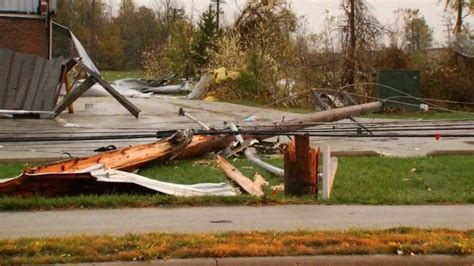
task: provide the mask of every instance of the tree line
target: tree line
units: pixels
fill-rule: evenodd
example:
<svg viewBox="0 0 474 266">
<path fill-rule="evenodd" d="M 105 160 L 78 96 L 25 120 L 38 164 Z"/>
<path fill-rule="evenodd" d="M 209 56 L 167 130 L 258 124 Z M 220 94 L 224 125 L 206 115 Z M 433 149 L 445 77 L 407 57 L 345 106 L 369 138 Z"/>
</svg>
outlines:
<svg viewBox="0 0 474 266">
<path fill-rule="evenodd" d="M 304 19 L 297 16 L 286 0 L 248 0 L 233 24 L 218 26 L 216 7 L 210 4 L 207 10 L 201 14 L 196 26 L 178 0 L 157 0 L 155 9 L 136 5 L 133 0 L 122 0 L 116 13 L 101 0 L 63 0 L 58 3 L 57 21 L 71 28 L 83 43 L 100 69 L 109 70 L 143 69 L 151 77 L 158 77 L 172 71 L 186 78 L 198 76 L 203 72 L 221 69 L 223 78 L 213 92 L 216 97 L 237 98 L 247 98 L 263 102 L 269 102 L 289 93 L 288 88 L 281 90 L 281 84 L 288 85 L 289 79 L 299 81 L 294 90 L 302 90 L 314 87 L 336 87 L 370 80 L 374 71 L 381 69 L 418 69 L 424 72 L 424 89 L 430 87 L 430 96 L 438 96 L 448 89 L 452 99 L 468 96 L 474 99 L 472 60 L 460 59 L 448 54 L 441 53 L 435 58 L 429 55 L 429 49 L 433 43 L 433 31 L 419 10 L 409 9 L 400 9 L 393 14 L 400 19 L 397 25 L 382 25 L 369 10 L 363 0 L 339 0 L 339 6 L 344 14 L 338 17 L 327 15 L 323 29 L 316 33 L 304 23 Z M 474 0 L 445 0 L 444 5 L 453 11 L 455 20 L 453 35 L 459 40 L 472 39 L 471 29 L 463 22 L 474 8 Z M 66 40 L 55 40 L 56 52 L 63 54 L 71 50 Z M 462 82 L 455 87 L 449 86 L 449 77 L 456 77 Z M 370 88 L 355 88 L 363 94 L 370 94 Z M 463 87 L 463 93 L 455 93 L 459 87 Z M 459 41 L 449 45 L 460 45 L 463 41 Z M 305 102 L 294 102 L 300 105 Z"/>
</svg>

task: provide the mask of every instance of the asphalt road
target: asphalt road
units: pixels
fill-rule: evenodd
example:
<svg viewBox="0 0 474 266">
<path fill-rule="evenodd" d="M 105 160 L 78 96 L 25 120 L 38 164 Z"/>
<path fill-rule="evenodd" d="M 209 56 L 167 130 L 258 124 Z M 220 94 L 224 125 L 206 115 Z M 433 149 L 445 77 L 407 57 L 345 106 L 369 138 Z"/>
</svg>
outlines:
<svg viewBox="0 0 474 266">
<path fill-rule="evenodd" d="M 44 236 L 61 236 L 83 234 L 90 235 L 105 234 L 120 235 L 128 233 L 162 232 L 171 233 L 208 233 L 232 231 L 259 231 L 272 230 L 285 231 L 302 229 L 323 230 L 348 229 L 353 228 L 380 229 L 404 226 L 427 228 L 437 228 L 470 229 L 474 228 L 474 205 L 387 206 L 334 206 L 312 205 L 297 205 L 293 206 L 237 207 L 156 208 L 130 209 L 50 211 L 32 212 L 0 212 L 0 238 L 10 238 Z"/>
<path fill-rule="evenodd" d="M 33 137 L 88 136 L 118 134 L 149 133 L 153 134 L 157 131 L 190 128 L 200 128 L 197 124 L 186 118 L 178 115 L 178 110 L 182 107 L 196 118 L 205 123 L 216 128 L 224 128 L 223 122 L 237 123 L 243 126 L 250 125 L 252 126 L 296 118 L 298 114 L 269 109 L 252 107 L 227 103 L 168 99 L 129 99 L 144 111 L 137 120 L 111 97 L 82 97 L 75 102 L 76 110 L 75 114 L 64 113 L 56 119 L 0 119 L 0 135 L 5 138 L 10 137 Z M 439 140 L 433 138 L 408 138 L 386 137 L 362 138 L 332 137 L 311 137 L 313 147 L 323 144 L 329 144 L 334 152 L 367 152 L 378 153 L 390 156 L 423 156 L 436 151 L 441 152 L 474 153 L 474 138 L 456 138 L 443 137 Z M 142 143 L 150 143 L 157 140 L 153 139 L 119 140 L 104 140 L 37 142 L 0 142 L 0 161 L 30 162 L 58 160 L 62 158 L 87 156 L 95 154 L 94 150 L 100 147 L 114 145 L 119 148 Z M 470 129 L 451 131 L 430 131 L 416 132 L 422 134 L 472 134 Z M 358 118 L 358 121 L 365 123 L 393 121 L 389 120 Z M 253 113 L 256 117 L 256 122 L 246 122 L 241 120 Z M 94 105 L 90 110 L 85 108 L 85 104 Z M 350 120 L 344 120 L 340 123 L 348 123 Z M 414 121 L 404 121 L 412 125 Z M 443 121 L 436 121 L 435 125 Z"/>
</svg>

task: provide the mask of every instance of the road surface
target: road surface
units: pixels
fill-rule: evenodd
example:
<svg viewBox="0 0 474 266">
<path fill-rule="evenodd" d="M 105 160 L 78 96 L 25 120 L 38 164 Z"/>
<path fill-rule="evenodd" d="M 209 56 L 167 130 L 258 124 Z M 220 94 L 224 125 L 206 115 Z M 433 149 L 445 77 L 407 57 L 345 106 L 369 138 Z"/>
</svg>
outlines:
<svg viewBox="0 0 474 266">
<path fill-rule="evenodd" d="M 245 126 L 266 123 L 280 122 L 284 120 L 295 118 L 298 114 L 269 109 L 252 107 L 227 103 L 183 100 L 173 99 L 129 99 L 144 111 L 137 120 L 111 97 L 82 97 L 75 103 L 76 109 L 76 114 L 63 113 L 56 119 L 0 119 L 0 135 L 5 138 L 10 137 L 35 137 L 86 136 L 120 134 L 153 134 L 157 131 L 182 129 L 187 128 L 200 128 L 197 124 L 184 117 L 178 115 L 178 111 L 181 106 L 188 112 L 201 121 L 217 128 L 224 128 L 224 122 L 238 123 Z M 436 151 L 474 153 L 474 138 L 443 138 L 439 141 L 434 138 L 407 138 L 387 137 L 365 138 L 329 137 L 311 137 L 312 146 L 324 144 L 329 144 L 334 152 L 370 152 L 393 156 L 422 156 Z M 157 140 L 152 139 L 94 140 L 81 141 L 27 142 L 0 142 L 0 161 L 36 162 L 44 160 L 49 161 L 64 158 L 86 156 L 95 154 L 94 150 L 100 147 L 114 145 L 119 148 L 142 143 L 149 143 Z M 470 134 L 472 130 L 416 132 L 428 134 L 443 133 L 460 134 Z M 360 122 L 368 123 L 395 120 L 387 120 L 360 118 Z M 253 122 L 245 122 L 241 120 L 253 113 L 257 120 Z M 85 104 L 93 104 L 93 109 L 85 109 Z M 344 120 L 340 122 L 348 124 L 349 120 Z"/>
</svg>

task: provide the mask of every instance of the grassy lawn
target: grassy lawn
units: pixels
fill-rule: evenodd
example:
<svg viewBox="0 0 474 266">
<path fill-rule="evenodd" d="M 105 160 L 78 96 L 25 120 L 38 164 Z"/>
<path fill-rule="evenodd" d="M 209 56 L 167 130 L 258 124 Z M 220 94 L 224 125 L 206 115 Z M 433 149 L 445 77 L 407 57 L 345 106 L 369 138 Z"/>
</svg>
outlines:
<svg viewBox="0 0 474 266">
<path fill-rule="evenodd" d="M 330 204 L 418 204 L 447 203 L 474 203 L 474 179 L 472 175 L 474 160 L 474 156 L 439 156 L 437 157 L 400 158 L 354 157 L 339 158 L 339 167 Z M 257 172 L 263 175 L 270 184 L 265 189 L 266 196 L 260 199 L 247 195 L 243 195 L 235 197 L 206 197 L 182 198 L 160 195 L 149 196 L 133 195 L 90 196 L 55 198 L 50 199 L 39 197 L 24 199 L 5 197 L 0 199 L 0 210 L 79 208 L 150 207 L 164 205 L 248 205 L 271 204 L 311 204 L 320 203 L 317 198 L 308 196 L 300 198 L 286 197 L 283 192 L 273 193 L 271 186 L 283 184 L 284 179 L 273 176 L 245 159 L 230 160 L 245 176 L 252 177 Z M 173 162 L 163 166 L 154 166 L 140 170 L 139 174 L 162 181 L 183 184 L 192 184 L 208 182 L 226 182 L 228 180 L 214 160 L 205 160 Z M 14 176 L 23 169 L 23 165 L 0 165 L 1 178 Z M 283 161 L 279 158 L 267 160 L 271 164 L 282 167 Z"/>
<path fill-rule="evenodd" d="M 130 78 L 134 78 L 141 79 L 145 78 L 145 75 L 143 71 L 139 70 L 135 70 L 131 71 L 102 71 L 101 74 L 102 76 L 105 80 L 110 82 L 116 80 Z"/>
<path fill-rule="evenodd" d="M 163 234 L 155 233 L 136 235 L 130 234 L 118 237 L 106 236 L 77 236 L 61 238 L 23 238 L 16 240 L 0 240 L 0 265 L 17 264 L 41 264 L 119 261 L 142 261 L 162 259 L 232 257 L 323 255 L 358 255 L 367 254 L 414 255 L 435 254 L 458 255 L 472 255 L 474 247 L 474 231 L 436 230 L 427 230 L 407 228 L 398 228 L 386 230 L 360 230 L 338 231 L 256 232 L 212 234 Z"/>
<path fill-rule="evenodd" d="M 441 156 L 439 157 L 392 158 L 371 158 L 367 157 L 351 158 L 339 158 L 339 165 L 338 174 L 333 187 L 332 203 L 392 204 L 452 203 L 474 203 L 474 180 L 473 176 L 474 164 L 474 156 Z"/>
<path fill-rule="evenodd" d="M 27 166 L 27 164 L 13 163 L 11 164 L 0 164 L 0 179 L 10 178 L 15 177 L 22 173 L 23 169 Z"/>
</svg>

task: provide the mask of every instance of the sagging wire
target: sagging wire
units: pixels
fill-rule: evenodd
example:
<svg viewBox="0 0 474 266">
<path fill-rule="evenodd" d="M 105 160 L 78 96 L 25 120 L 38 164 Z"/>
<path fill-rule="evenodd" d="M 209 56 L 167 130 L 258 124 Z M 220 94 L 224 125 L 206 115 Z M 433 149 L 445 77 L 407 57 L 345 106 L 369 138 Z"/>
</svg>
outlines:
<svg viewBox="0 0 474 266">
<path fill-rule="evenodd" d="M 384 84 L 367 82 L 362 82 L 364 83 L 360 83 L 350 84 L 339 88 L 339 90 L 342 90 L 351 87 L 369 85 L 381 86 L 382 87 L 387 88 L 411 98 L 415 99 L 426 104 L 430 106 L 435 106 L 438 110 L 455 113 L 465 114 L 474 115 L 474 113 L 469 112 L 457 111 L 446 108 L 443 107 L 426 101 L 421 98 L 411 95 L 395 88 Z M 393 97 L 398 97 L 399 96 L 395 96 Z M 444 101 L 442 100 L 437 100 L 440 101 Z M 392 97 L 388 98 L 388 99 L 392 98 Z M 400 103 L 398 104 L 402 104 L 404 103 Z M 417 106 L 419 105 L 414 105 Z"/>
<path fill-rule="evenodd" d="M 394 121 L 372 122 L 361 122 L 365 127 L 377 129 L 382 128 L 424 128 L 429 127 L 433 128 L 448 127 L 466 127 L 472 125 L 474 121 L 470 120 L 456 120 L 442 121 L 430 120 L 422 121 L 415 120 L 417 121 Z M 122 136 L 144 134 L 152 134 L 156 132 L 156 130 L 150 130 L 144 131 L 99 131 L 87 132 L 89 131 L 63 132 L 59 133 L 54 131 L 46 132 L 39 132 L 18 134 L 17 132 L 0 132 L 0 136 L 8 137 L 22 135 L 28 136 L 32 135 L 37 136 L 44 136 L 53 135 L 57 137 L 80 135 L 88 134 L 100 136 L 106 134 L 118 134 L 118 136 Z M 352 122 L 348 123 L 340 122 L 335 123 L 319 122 L 312 123 L 285 124 L 285 126 L 298 126 L 313 127 L 318 126 L 319 129 L 332 129 L 330 130 L 338 129 L 357 128 Z M 258 125 L 258 128 L 278 127 L 274 124 L 264 124 Z M 168 133 L 171 134 L 181 129 L 175 129 L 173 130 L 164 130 L 158 131 L 162 134 Z M 245 129 L 250 128 L 256 128 L 256 126 L 250 125 L 241 125 L 240 127 Z"/>
<path fill-rule="evenodd" d="M 341 87 L 337 89 L 319 88 L 306 90 L 295 94 L 281 98 L 269 104 L 263 106 L 262 108 L 268 108 L 279 103 L 302 96 L 315 90 L 330 91 L 339 93 L 343 90 L 347 88 L 358 86 L 369 85 L 375 85 L 387 88 L 395 91 L 402 94 L 406 97 L 415 99 L 426 104 L 432 108 L 430 109 L 436 110 L 467 115 L 474 116 L 474 113 L 470 112 L 466 112 L 453 110 L 428 102 L 429 101 L 433 101 L 450 103 L 469 104 L 474 105 L 474 102 L 460 102 L 437 99 L 416 97 L 392 87 L 384 84 L 366 82 L 368 83 L 359 83 L 351 84 Z M 404 102 L 396 101 L 388 99 L 384 99 L 356 93 L 347 92 L 348 94 L 369 99 L 378 100 L 378 101 L 395 103 L 403 105 L 419 107 L 419 105 Z M 253 116 L 263 111 L 264 110 L 258 110 L 242 117 L 237 123 L 244 121 L 247 117 Z"/>
<path fill-rule="evenodd" d="M 437 133 L 413 134 L 375 134 L 371 135 L 358 133 L 354 134 L 347 134 L 351 132 L 357 132 L 356 128 L 328 129 L 304 129 L 300 130 L 282 129 L 278 128 L 265 130 L 246 130 L 241 128 L 237 131 L 232 131 L 227 129 L 221 130 L 198 130 L 192 131 L 194 135 L 222 135 L 243 134 L 255 136 L 270 136 L 293 135 L 298 135 L 302 134 L 311 136 L 328 137 L 372 137 L 376 138 L 385 137 L 433 137 L 442 132 L 439 130 L 447 131 L 474 130 L 474 123 L 469 127 L 458 128 L 454 127 L 410 128 L 376 128 L 371 131 L 386 133 L 401 131 L 406 132 L 425 132 L 434 131 Z M 69 141 L 114 140 L 145 139 L 158 139 L 174 135 L 169 131 L 160 132 L 159 131 L 154 134 L 133 135 L 114 135 L 92 136 L 44 137 L 18 137 L 0 138 L 0 143 L 5 142 L 13 143 L 22 142 L 48 142 Z M 455 134 L 443 134 L 444 137 L 474 137 L 474 134 L 459 133 Z"/>
</svg>

